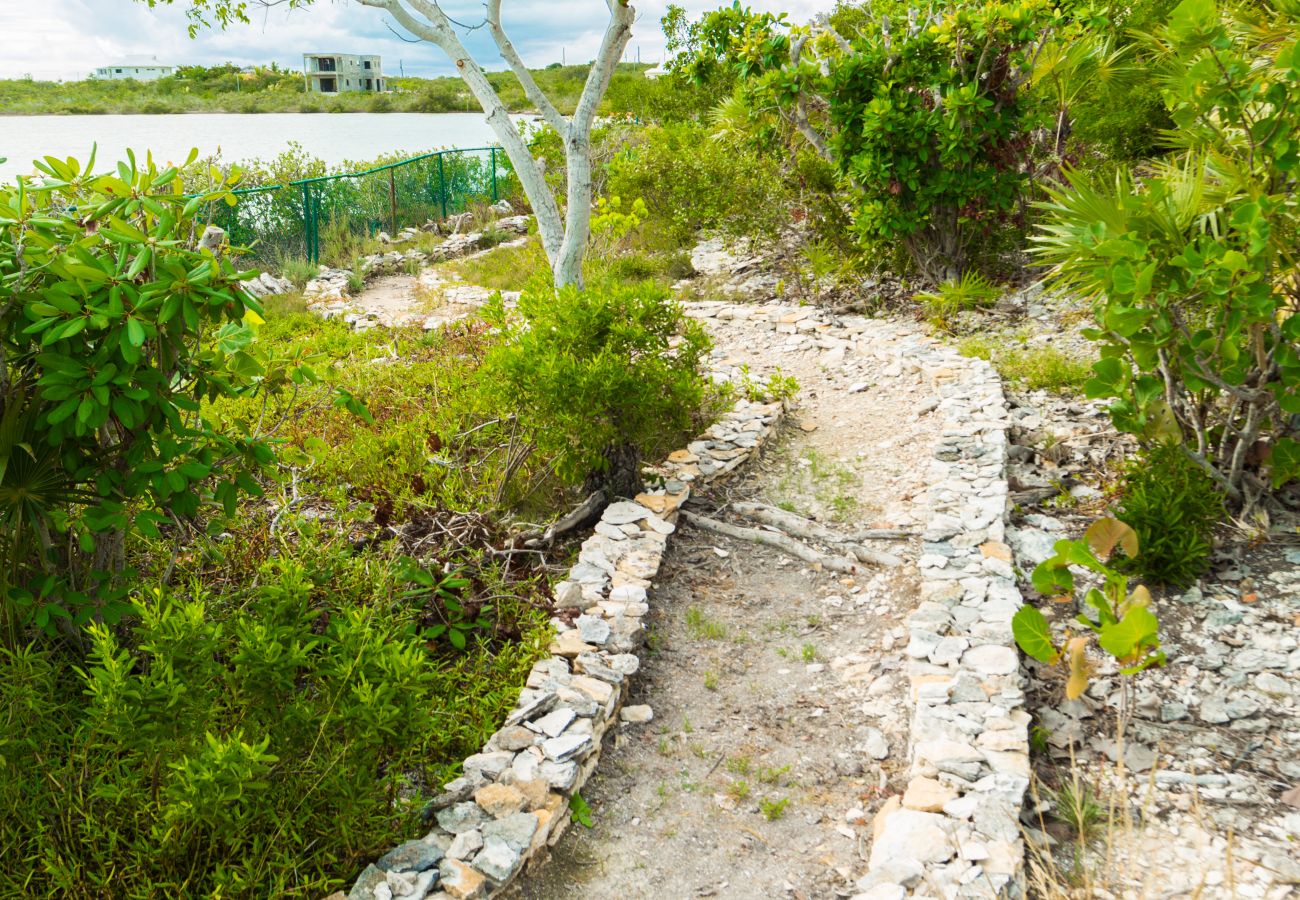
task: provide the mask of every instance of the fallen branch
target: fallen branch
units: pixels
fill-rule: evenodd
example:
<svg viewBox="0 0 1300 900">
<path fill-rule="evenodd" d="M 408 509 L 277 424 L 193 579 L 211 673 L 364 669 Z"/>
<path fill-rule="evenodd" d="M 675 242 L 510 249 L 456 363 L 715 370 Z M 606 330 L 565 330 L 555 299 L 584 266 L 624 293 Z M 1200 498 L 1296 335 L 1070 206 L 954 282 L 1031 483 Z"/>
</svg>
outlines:
<svg viewBox="0 0 1300 900">
<path fill-rule="evenodd" d="M 860 569 L 852 559 L 824 554 L 782 533 L 732 525 L 695 514 L 682 511 L 684 519 L 697 528 L 740 540 L 745 540 L 770 546 L 805 562 L 819 566 L 829 571 L 855 575 Z"/>
<path fill-rule="evenodd" d="M 836 544 L 853 544 L 867 540 L 906 540 L 914 536 L 912 532 L 892 529 L 868 529 L 848 535 L 841 535 L 812 520 L 766 504 L 738 502 L 731 504 L 731 508 L 739 514 L 783 531 L 796 537 Z"/>
<path fill-rule="evenodd" d="M 604 509 L 608 502 L 603 491 L 594 491 L 577 507 L 550 525 L 540 538 L 525 541 L 525 546 L 530 547 L 553 544 L 557 539 L 582 527 L 596 518 Z"/>
</svg>

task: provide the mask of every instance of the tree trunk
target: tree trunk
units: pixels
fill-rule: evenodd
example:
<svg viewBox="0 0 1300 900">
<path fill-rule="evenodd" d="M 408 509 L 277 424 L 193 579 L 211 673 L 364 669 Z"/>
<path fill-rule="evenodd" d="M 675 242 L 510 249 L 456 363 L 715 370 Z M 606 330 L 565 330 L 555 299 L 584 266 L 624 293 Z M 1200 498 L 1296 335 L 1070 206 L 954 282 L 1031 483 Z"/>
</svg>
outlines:
<svg viewBox="0 0 1300 900">
<path fill-rule="evenodd" d="M 592 186 L 589 133 L 570 133 L 566 145 L 567 206 L 563 241 L 553 265 L 554 284 L 558 288 L 582 284 L 581 272 L 583 260 L 589 239 L 592 201 Z"/>
<path fill-rule="evenodd" d="M 602 469 L 589 474 L 584 485 L 584 490 L 588 492 L 603 491 L 610 500 L 618 497 L 629 498 L 635 497 L 643 489 L 643 481 L 640 469 L 641 458 L 640 447 L 630 444 L 610 445 L 604 452 L 606 466 Z"/>
<path fill-rule="evenodd" d="M 561 134 L 566 148 L 567 207 L 564 219 L 541 170 L 512 120 L 507 108 L 455 31 L 453 23 L 435 0 L 358 0 L 359 4 L 388 11 L 407 31 L 441 48 L 456 65 L 460 75 L 480 105 L 515 170 L 536 216 L 539 234 L 553 272 L 556 288 L 581 284 L 582 264 L 589 238 L 592 199 L 591 190 L 590 135 L 598 107 L 630 38 L 635 13 L 628 0 L 606 0 L 611 17 L 574 114 L 567 122 L 538 87 L 503 30 L 500 18 L 502 0 L 488 0 L 486 23 L 502 55 L 543 117 Z"/>
</svg>

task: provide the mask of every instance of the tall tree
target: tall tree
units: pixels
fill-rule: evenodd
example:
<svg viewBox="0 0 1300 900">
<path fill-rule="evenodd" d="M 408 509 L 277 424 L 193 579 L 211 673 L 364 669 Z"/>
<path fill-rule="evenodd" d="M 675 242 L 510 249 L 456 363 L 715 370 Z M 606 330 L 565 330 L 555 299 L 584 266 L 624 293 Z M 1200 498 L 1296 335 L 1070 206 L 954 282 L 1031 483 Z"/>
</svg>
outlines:
<svg viewBox="0 0 1300 900">
<path fill-rule="evenodd" d="M 563 213 L 545 180 L 544 175 L 504 103 L 458 34 L 457 24 L 436 0 L 356 0 L 359 4 L 386 12 L 407 32 L 440 48 L 449 58 L 481 107 L 511 162 L 537 217 L 538 229 L 557 287 L 581 283 L 582 264 L 589 240 L 592 199 L 590 136 L 597 111 L 631 36 L 635 13 L 630 0 L 605 0 L 610 16 L 599 48 L 573 116 L 564 117 L 533 78 L 501 22 L 503 0 L 486 0 L 484 22 L 500 53 L 540 115 L 563 138 L 566 160 L 567 190 Z M 180 4 L 187 7 L 191 37 L 201 28 L 217 25 L 223 29 L 237 22 L 248 23 L 248 6 L 309 7 L 315 0 L 136 0 L 152 6 Z"/>
</svg>

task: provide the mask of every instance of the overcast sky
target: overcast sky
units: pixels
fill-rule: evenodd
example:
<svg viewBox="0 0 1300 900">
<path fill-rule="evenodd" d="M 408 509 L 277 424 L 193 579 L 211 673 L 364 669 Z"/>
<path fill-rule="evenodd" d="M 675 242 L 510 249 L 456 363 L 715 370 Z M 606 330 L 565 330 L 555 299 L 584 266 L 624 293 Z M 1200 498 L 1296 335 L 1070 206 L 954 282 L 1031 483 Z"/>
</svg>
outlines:
<svg viewBox="0 0 1300 900">
<path fill-rule="evenodd" d="M 95 67 L 129 57 L 156 57 L 160 63 L 209 65 L 231 61 L 242 65 L 278 62 L 283 66 L 301 67 L 301 53 L 321 51 L 382 54 L 385 72 L 399 75 L 399 60 L 407 75 L 450 74 L 451 68 L 436 46 L 403 43 L 386 26 L 392 23 L 386 13 L 343 0 L 317 0 L 310 8 L 256 10 L 253 25 L 238 25 L 225 32 L 205 32 L 190 41 L 182 8 L 151 9 L 132 0 L 0 0 L 0 78 L 76 79 L 85 77 Z M 607 15 L 604 0 L 505 0 L 503 19 L 527 63 L 538 68 L 561 59 L 562 49 L 569 63 L 589 61 L 597 48 Z M 639 16 L 627 57 L 657 63 L 664 53 L 659 22 L 670 0 L 633 0 Z M 788 10 L 800 21 L 833 6 L 833 0 L 747 0 L 755 9 Z M 482 0 L 444 0 L 443 7 L 467 24 L 482 18 Z M 490 68 L 498 68 L 499 60 L 485 49 L 492 41 L 480 31 L 470 37 L 470 46 Z M 718 7 L 723 0 L 676 0 L 694 14 Z"/>
</svg>

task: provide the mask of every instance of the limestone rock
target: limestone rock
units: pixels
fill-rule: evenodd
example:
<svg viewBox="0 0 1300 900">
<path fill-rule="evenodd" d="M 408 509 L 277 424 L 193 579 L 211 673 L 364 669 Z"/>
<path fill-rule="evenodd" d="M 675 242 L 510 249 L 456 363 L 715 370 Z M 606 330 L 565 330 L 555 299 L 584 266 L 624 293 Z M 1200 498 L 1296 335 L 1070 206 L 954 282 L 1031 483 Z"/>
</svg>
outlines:
<svg viewBox="0 0 1300 900">
<path fill-rule="evenodd" d="M 414 839 L 403 844 L 381 857 L 376 864 L 379 869 L 389 872 L 421 872 L 434 868 L 444 856 L 443 849 L 434 843 Z"/>
<path fill-rule="evenodd" d="M 454 859 L 443 859 L 440 869 L 440 887 L 455 900 L 479 900 L 486 895 L 486 879 L 484 875 L 464 863 Z"/>
<path fill-rule="evenodd" d="M 523 811 L 527 801 L 523 794 L 515 788 L 505 784 L 497 783 L 486 786 L 475 793 L 475 801 L 484 811 L 494 819 L 499 819 Z"/>
<path fill-rule="evenodd" d="M 926 812 L 941 812 L 945 804 L 957 797 L 956 791 L 934 779 L 918 776 L 910 781 L 902 799 L 902 805 L 906 808 Z"/>
</svg>

